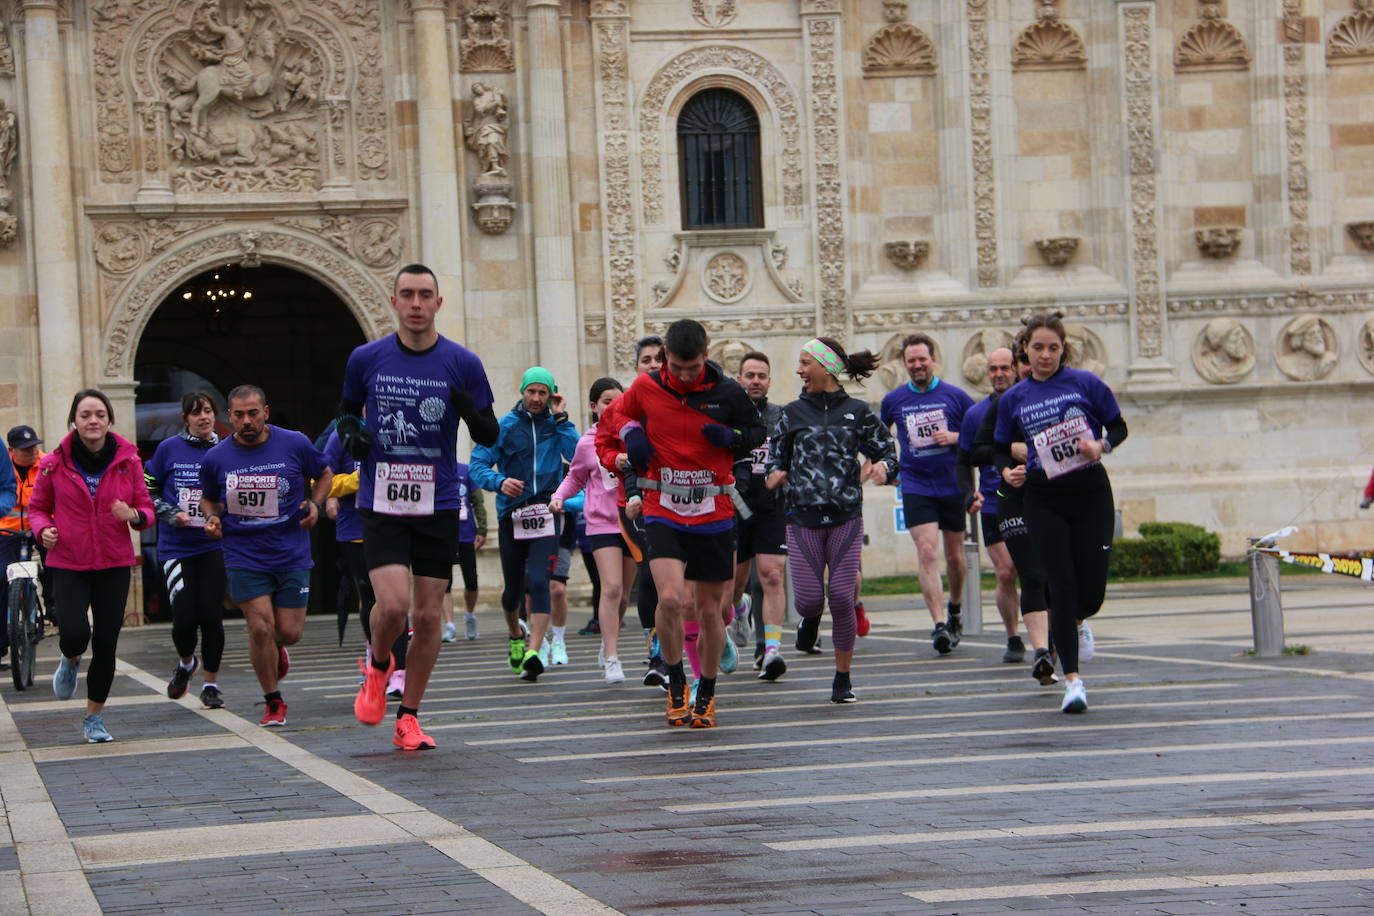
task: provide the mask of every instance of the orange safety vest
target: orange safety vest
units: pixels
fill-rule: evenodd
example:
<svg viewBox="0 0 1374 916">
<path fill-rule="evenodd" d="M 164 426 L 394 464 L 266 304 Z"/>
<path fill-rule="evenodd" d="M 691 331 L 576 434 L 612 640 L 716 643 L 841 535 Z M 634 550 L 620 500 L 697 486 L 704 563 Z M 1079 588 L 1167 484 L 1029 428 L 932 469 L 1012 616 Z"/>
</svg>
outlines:
<svg viewBox="0 0 1374 916">
<path fill-rule="evenodd" d="M 27 508 L 33 488 L 38 476 L 38 460 L 27 469 L 14 466 L 17 488 L 17 499 L 14 506 L 0 521 L 0 535 L 9 534 L 17 534 L 22 531 L 30 530 Z M 41 450 L 38 454 L 39 461 L 44 456 Z"/>
</svg>

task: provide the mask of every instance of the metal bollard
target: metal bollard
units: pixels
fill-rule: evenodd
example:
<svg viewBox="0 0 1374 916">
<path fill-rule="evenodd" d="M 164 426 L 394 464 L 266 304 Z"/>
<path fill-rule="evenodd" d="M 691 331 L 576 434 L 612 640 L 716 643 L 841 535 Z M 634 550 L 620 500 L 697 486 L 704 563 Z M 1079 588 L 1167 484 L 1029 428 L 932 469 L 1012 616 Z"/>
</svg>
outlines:
<svg viewBox="0 0 1374 916">
<path fill-rule="evenodd" d="M 983 631 L 982 620 L 982 600 L 980 558 L 978 542 L 978 518 L 970 513 L 967 535 L 963 543 L 965 578 L 962 600 L 963 633 L 972 636 L 981 635 Z"/>
<path fill-rule="evenodd" d="M 1248 559 L 1250 598 L 1255 655 L 1266 658 L 1282 657 L 1284 653 L 1284 639 L 1280 585 L 1280 559 L 1276 556 L 1251 549 Z M 1258 539 L 1250 539 L 1252 547 Z"/>
</svg>

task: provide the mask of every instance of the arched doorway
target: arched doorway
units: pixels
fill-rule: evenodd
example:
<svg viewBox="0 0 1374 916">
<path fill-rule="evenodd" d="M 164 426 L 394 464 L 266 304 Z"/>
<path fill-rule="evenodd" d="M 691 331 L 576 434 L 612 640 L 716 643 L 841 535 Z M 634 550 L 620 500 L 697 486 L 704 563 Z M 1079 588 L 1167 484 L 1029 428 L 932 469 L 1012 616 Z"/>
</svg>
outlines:
<svg viewBox="0 0 1374 916">
<path fill-rule="evenodd" d="M 265 389 L 271 406 L 273 422 L 316 438 L 334 416 L 339 399 L 346 360 L 351 350 L 365 341 L 364 333 L 348 307 L 336 294 L 314 278 L 285 266 L 270 264 L 249 268 L 228 262 L 186 279 L 161 301 L 140 338 L 134 363 L 140 446 L 152 445 L 168 434 L 168 422 L 175 426 L 180 415 L 177 406 L 182 393 L 207 383 L 220 399 L 237 384 L 250 383 Z"/>
</svg>

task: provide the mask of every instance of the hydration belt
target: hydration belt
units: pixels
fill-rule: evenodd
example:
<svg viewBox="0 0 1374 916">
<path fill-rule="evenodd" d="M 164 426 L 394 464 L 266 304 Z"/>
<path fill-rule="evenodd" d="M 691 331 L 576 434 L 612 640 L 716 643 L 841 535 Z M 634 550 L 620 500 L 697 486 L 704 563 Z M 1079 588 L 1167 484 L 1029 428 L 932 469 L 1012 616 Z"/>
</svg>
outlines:
<svg viewBox="0 0 1374 916">
<path fill-rule="evenodd" d="M 638 485 L 641 490 L 651 490 L 695 502 L 708 496 L 729 495 L 739 517 L 746 521 L 753 514 L 734 486 L 711 485 L 707 486 L 690 486 L 663 482 L 651 478 L 643 477 L 638 480 Z"/>
</svg>

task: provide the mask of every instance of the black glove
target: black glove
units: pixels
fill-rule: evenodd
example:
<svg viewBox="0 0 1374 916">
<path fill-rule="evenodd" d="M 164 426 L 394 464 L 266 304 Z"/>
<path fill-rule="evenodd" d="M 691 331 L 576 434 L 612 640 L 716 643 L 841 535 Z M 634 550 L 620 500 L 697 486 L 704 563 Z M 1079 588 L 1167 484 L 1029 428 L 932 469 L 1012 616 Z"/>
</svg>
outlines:
<svg viewBox="0 0 1374 916">
<path fill-rule="evenodd" d="M 701 434 L 713 445 L 723 448 L 733 448 L 738 434 L 736 430 L 720 423 L 707 423 L 701 427 Z"/>
<path fill-rule="evenodd" d="M 370 454 L 372 446 L 375 439 L 375 433 L 363 427 L 358 419 L 354 417 L 348 416 L 341 419 L 337 425 L 336 430 L 339 436 L 341 445 L 346 454 L 358 461 L 364 461 Z"/>
<path fill-rule="evenodd" d="M 626 446 L 626 452 L 632 466 L 638 474 L 643 475 L 647 473 L 654 451 L 643 428 L 633 427 L 624 432 L 623 439 Z"/>
</svg>

